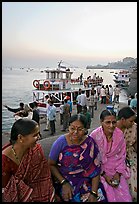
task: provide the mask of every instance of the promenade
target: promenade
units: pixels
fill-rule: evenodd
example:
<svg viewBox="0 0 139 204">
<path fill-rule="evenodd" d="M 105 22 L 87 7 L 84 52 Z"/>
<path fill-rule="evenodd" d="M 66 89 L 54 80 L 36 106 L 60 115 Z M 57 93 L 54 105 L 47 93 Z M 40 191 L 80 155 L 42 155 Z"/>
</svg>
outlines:
<svg viewBox="0 0 139 204">
<path fill-rule="evenodd" d="M 46 119 L 44 117 L 40 119 L 40 127 L 41 139 L 39 141 L 41 144 L 44 150 L 46 157 L 47 157 L 51 146 L 54 141 L 61 135 L 65 134 L 66 132 L 61 131 L 62 127 L 60 124 L 60 114 L 58 111 L 56 114 L 56 132 L 54 136 L 52 136 L 50 135 L 50 131 L 44 131 L 44 130 L 46 127 Z M 88 130 L 88 134 L 93 130 L 99 126 L 100 126 L 100 121 L 99 116 L 103 109 L 104 111 L 109 104 L 101 104 L 99 100 L 98 102 L 98 109 L 96 110 L 94 110 L 94 118 L 92 118 L 90 129 Z M 3 145 L 9 141 L 10 133 L 6 133 L 8 134 L 2 134 L 2 145 Z M 128 105 L 125 103 L 119 103 L 119 109 Z M 75 114 L 76 114 L 76 105 L 74 105 L 72 115 Z"/>
<path fill-rule="evenodd" d="M 40 125 L 40 131 L 42 135 L 42 139 L 40 140 L 39 141 L 39 142 L 42 146 L 46 157 L 48 158 L 48 156 L 52 143 L 61 135 L 65 134 L 66 132 L 61 131 L 62 127 L 60 124 L 60 120 L 59 120 L 60 118 L 59 113 L 58 111 L 56 118 L 56 132 L 54 136 L 50 136 L 50 131 L 42 131 L 44 130 L 46 126 L 46 122 L 44 118 L 42 120 L 41 118 Z M 94 119 L 93 117 L 91 123 L 90 127 L 92 128 L 88 129 L 88 135 L 93 130 L 98 127 L 100 126 L 100 121 L 99 117 L 101 112 L 103 111 L 101 110 L 105 110 L 108 105 L 111 105 L 109 104 L 100 104 L 100 102 L 98 102 L 98 109 L 96 110 L 94 110 Z M 127 106 L 127 104 L 123 103 L 119 103 L 119 109 L 125 106 Z M 76 114 L 76 106 L 77 105 L 73 106 L 73 110 L 72 114 Z"/>
<path fill-rule="evenodd" d="M 96 110 L 94 110 L 94 119 L 93 117 L 91 123 L 90 127 L 91 127 L 88 131 L 90 132 L 100 125 L 100 121 L 99 118 L 100 114 L 102 111 L 102 110 L 106 109 L 107 105 L 108 106 L 112 104 L 101 104 L 99 101 L 98 104 L 98 109 Z M 46 126 L 46 122 L 45 118 L 41 118 L 43 119 L 40 119 L 40 130 L 42 137 L 42 139 L 50 137 L 55 137 L 50 135 L 50 131 L 44 131 L 44 130 Z M 59 136 L 60 135 L 64 133 L 65 132 L 61 131 L 62 127 L 60 124 L 60 116 L 59 112 L 57 112 L 56 117 L 56 131 L 55 135 Z M 76 105 L 74 105 L 73 108 L 72 115 L 77 113 L 76 109 Z M 128 104 L 123 103 L 120 103 L 119 106 L 119 108 L 121 108 L 127 105 Z"/>
</svg>

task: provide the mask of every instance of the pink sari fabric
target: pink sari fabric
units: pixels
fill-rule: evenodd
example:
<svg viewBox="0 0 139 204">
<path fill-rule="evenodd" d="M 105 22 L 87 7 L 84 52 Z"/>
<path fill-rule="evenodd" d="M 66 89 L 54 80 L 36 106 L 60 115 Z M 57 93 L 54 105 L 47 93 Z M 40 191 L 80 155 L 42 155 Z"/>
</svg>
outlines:
<svg viewBox="0 0 139 204">
<path fill-rule="evenodd" d="M 109 202 L 132 202 L 131 196 L 129 190 L 128 184 L 127 182 L 130 177 L 130 171 L 125 162 L 126 156 L 126 145 L 122 131 L 118 128 L 115 128 L 112 138 L 112 144 L 108 143 L 102 127 L 100 126 L 91 133 L 90 135 L 96 142 L 98 146 L 101 155 L 102 167 L 102 172 L 105 171 L 107 175 L 111 177 L 117 172 L 121 173 L 120 182 L 119 186 L 116 188 L 113 187 L 108 184 L 103 176 L 101 176 L 101 181 L 103 184 L 107 195 L 108 201 Z"/>
<path fill-rule="evenodd" d="M 54 200 L 54 192 L 52 184 L 51 176 L 47 161 L 44 156 L 40 144 L 37 144 L 34 148 L 29 150 L 27 154 L 24 156 L 15 174 L 16 175 L 11 175 L 11 177 L 8 183 L 4 189 L 3 196 L 3 201 L 6 202 L 53 202 Z"/>
</svg>

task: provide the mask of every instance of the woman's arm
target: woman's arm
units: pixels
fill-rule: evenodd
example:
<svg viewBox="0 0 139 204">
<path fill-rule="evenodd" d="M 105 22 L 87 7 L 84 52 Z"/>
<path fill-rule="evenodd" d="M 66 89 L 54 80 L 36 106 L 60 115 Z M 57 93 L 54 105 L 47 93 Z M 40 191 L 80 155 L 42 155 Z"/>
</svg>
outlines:
<svg viewBox="0 0 139 204">
<path fill-rule="evenodd" d="M 52 175 L 57 178 L 60 183 L 59 185 L 62 185 L 62 196 L 65 202 L 66 201 L 70 201 L 68 200 L 72 199 L 72 191 L 73 191 L 71 186 L 67 180 L 66 182 L 66 180 L 61 174 L 58 169 L 56 161 L 52 160 L 49 158 L 48 161 Z"/>
<path fill-rule="evenodd" d="M 61 183 L 64 178 L 60 173 L 57 167 L 56 161 L 52 160 L 49 158 L 48 161 L 52 175 L 55 177 L 56 177 L 56 180 L 57 178 L 60 183 Z"/>
<path fill-rule="evenodd" d="M 99 182 L 100 180 L 100 175 L 95 176 L 97 177 L 92 178 L 92 187 L 88 200 L 88 202 L 97 202 L 97 198 L 98 194 L 97 196 Z"/>
</svg>

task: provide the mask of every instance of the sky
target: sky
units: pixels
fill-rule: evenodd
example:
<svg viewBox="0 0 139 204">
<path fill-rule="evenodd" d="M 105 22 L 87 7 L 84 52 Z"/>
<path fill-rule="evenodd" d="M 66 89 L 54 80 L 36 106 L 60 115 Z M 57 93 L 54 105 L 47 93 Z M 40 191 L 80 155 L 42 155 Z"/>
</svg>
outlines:
<svg viewBox="0 0 139 204">
<path fill-rule="evenodd" d="M 61 59 L 65 65 L 81 67 L 100 64 L 105 65 L 112 62 L 121 61 L 126 57 L 130 57 L 137 58 L 137 2 L 2 2 L 2 66 L 25 67 L 56 67 L 58 63 Z"/>
</svg>

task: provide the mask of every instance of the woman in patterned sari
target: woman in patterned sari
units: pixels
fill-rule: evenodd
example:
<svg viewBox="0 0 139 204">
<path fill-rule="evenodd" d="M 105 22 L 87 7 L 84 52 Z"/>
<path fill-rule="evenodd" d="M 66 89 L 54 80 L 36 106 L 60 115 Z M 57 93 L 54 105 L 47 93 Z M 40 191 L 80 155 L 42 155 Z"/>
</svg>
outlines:
<svg viewBox="0 0 139 204">
<path fill-rule="evenodd" d="M 127 150 L 126 158 L 127 164 L 129 167 L 131 172 L 131 176 L 128 181 L 129 186 L 133 201 L 136 202 L 137 200 L 137 125 L 134 121 L 136 120 L 136 113 L 133 109 L 128 106 L 126 107 L 124 107 L 119 110 L 118 115 L 117 127 L 121 129 L 124 134 L 126 142 L 126 152 Z"/>
<path fill-rule="evenodd" d="M 2 153 L 2 192 L 3 202 L 52 202 L 54 198 L 54 194 L 51 177 L 50 171 L 47 160 L 46 160 L 40 145 L 36 143 L 40 136 L 40 132 L 38 123 L 33 120 L 27 119 L 18 119 L 13 125 L 11 130 L 11 134 L 10 143 L 6 144 L 3 148 Z"/>
<path fill-rule="evenodd" d="M 102 165 L 101 181 L 103 184 L 107 195 L 108 201 L 109 202 L 131 202 L 132 200 L 129 190 L 127 179 L 128 180 L 130 176 L 130 173 L 129 168 L 127 168 L 125 160 L 126 156 L 126 144 L 124 139 L 124 135 L 120 129 L 116 127 L 116 115 L 115 111 L 103 110 L 100 115 L 101 126 L 97 128 L 91 133 L 91 137 L 94 139 L 98 146 L 101 155 Z"/>
<path fill-rule="evenodd" d="M 92 202 L 96 202 L 97 200 L 101 200 L 106 201 L 105 196 L 104 198 L 105 193 L 99 181 L 101 168 L 100 161 L 99 152 L 96 144 L 91 137 L 86 135 L 86 130 L 87 124 L 85 115 L 80 114 L 72 115 L 69 122 L 69 132 L 65 135 L 60 136 L 53 144 L 49 156 L 49 160 L 48 160 L 52 174 L 54 177 L 54 184 L 57 195 L 61 195 L 58 201 L 81 202 L 86 202 L 84 201 Z"/>
</svg>

